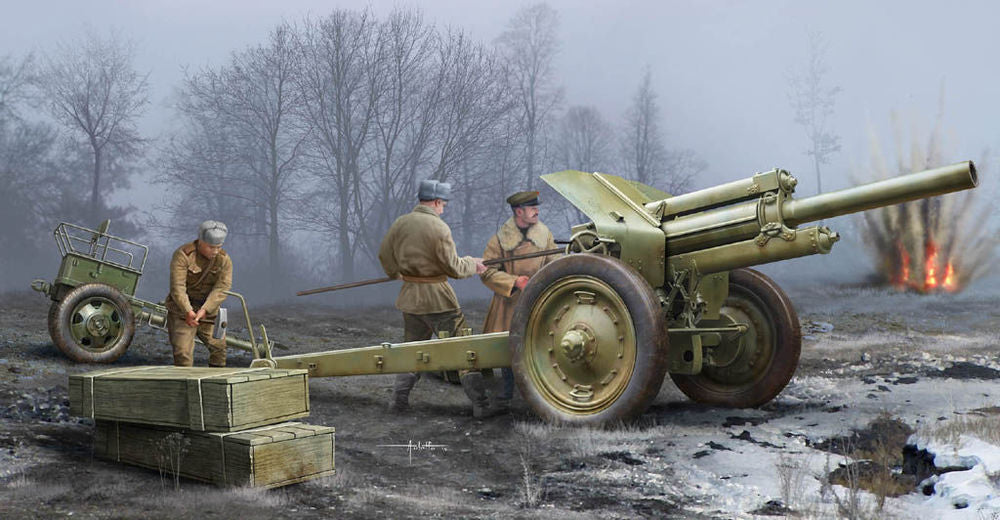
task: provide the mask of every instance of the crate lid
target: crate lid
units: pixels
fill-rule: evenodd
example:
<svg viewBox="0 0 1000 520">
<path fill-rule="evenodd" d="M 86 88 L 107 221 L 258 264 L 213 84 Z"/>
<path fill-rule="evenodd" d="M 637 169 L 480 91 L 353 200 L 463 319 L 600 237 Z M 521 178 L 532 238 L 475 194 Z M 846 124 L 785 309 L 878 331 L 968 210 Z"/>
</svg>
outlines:
<svg viewBox="0 0 1000 520">
<path fill-rule="evenodd" d="M 225 442 L 252 446 L 334 433 L 336 429 L 332 427 L 295 422 L 289 422 L 233 433 L 208 433 L 207 435 L 223 437 Z"/>
<path fill-rule="evenodd" d="M 239 368 L 151 366 L 132 367 L 100 370 L 69 376 L 73 378 L 98 378 L 104 380 L 190 380 L 195 379 L 200 380 L 204 383 L 236 383 L 301 375 L 309 373 L 304 369 Z"/>
</svg>

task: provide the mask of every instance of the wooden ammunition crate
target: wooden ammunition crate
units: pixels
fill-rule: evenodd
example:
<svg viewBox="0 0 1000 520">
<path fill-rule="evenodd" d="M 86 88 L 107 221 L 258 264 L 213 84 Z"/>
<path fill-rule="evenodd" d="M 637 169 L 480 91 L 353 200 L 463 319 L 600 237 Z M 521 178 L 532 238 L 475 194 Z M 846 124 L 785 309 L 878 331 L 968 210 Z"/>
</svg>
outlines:
<svg viewBox="0 0 1000 520">
<path fill-rule="evenodd" d="M 100 457 L 161 471 L 171 476 L 176 472 L 183 477 L 225 486 L 248 486 L 264 488 L 274 488 L 334 474 L 334 428 L 291 422 L 231 433 L 195 432 L 163 427 L 97 420 L 93 451 Z"/>
<path fill-rule="evenodd" d="M 69 376 L 70 413 L 95 419 L 176 427 L 199 431 L 232 432 L 309 416 L 309 404 L 307 371 L 259 368 L 204 368 L 156 366 L 112 369 Z"/>
</svg>

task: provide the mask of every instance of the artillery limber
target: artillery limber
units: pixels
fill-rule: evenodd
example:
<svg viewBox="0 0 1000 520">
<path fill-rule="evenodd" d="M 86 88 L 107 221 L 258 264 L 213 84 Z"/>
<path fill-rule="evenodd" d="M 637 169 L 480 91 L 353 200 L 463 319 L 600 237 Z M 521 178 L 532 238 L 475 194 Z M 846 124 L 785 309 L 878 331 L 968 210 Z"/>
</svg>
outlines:
<svg viewBox="0 0 1000 520">
<path fill-rule="evenodd" d="M 156 329 L 165 329 L 167 309 L 163 305 L 136 298 L 135 293 L 148 256 L 148 246 L 109 234 L 110 220 L 106 220 L 95 230 L 63 222 L 54 229 L 54 237 L 62 258 L 57 276 L 52 283 L 40 279 L 32 281 L 31 288 L 46 295 L 52 300 L 48 317 L 48 328 L 54 344 L 67 356 L 77 362 L 110 363 L 122 356 L 130 345 L 137 326 L 144 324 Z M 275 344 L 266 338 L 266 329 L 261 325 L 262 342 L 258 342 L 254 335 L 246 302 L 241 294 L 226 291 L 228 295 L 238 299 L 242 307 L 250 341 L 226 335 L 228 324 L 228 311 L 223 307 L 215 318 L 214 337 L 225 339 L 228 346 L 252 352 L 257 357 L 265 357 Z"/>
<path fill-rule="evenodd" d="M 674 197 L 651 187 L 608 174 L 565 171 L 541 177 L 592 221 L 573 227 L 564 255 L 546 266 L 530 279 L 516 306 L 510 332 L 463 336 L 272 358 L 267 351 L 251 365 L 307 369 L 312 377 L 512 367 L 519 390 L 535 413 L 548 420 L 577 424 L 600 424 L 634 417 L 645 410 L 657 394 L 667 373 L 683 393 L 696 402 L 727 407 L 754 407 L 770 401 L 788 384 L 797 366 L 801 344 L 800 322 L 789 298 L 770 278 L 748 267 L 809 255 L 829 253 L 840 236 L 825 226 L 798 227 L 822 219 L 972 188 L 978 183 L 973 163 L 965 162 L 797 200 L 791 198 L 797 181 L 788 172 L 776 169 L 743 180 Z"/>
</svg>

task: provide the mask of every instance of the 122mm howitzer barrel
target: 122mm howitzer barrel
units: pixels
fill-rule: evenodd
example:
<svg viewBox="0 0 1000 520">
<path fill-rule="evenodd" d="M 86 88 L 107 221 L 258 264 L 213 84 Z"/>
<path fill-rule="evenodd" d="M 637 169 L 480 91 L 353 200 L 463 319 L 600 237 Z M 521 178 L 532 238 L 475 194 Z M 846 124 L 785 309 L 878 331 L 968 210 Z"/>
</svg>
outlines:
<svg viewBox="0 0 1000 520">
<path fill-rule="evenodd" d="M 840 236 L 823 226 L 795 229 L 801 224 L 826 218 L 974 188 L 978 182 L 975 166 L 970 160 L 950 165 L 796 200 L 791 197 L 798 181 L 786 171 L 777 169 L 757 174 L 749 178 L 673 197 L 654 188 L 613 175 L 570 170 L 542 176 L 545 181 L 591 219 L 590 223 L 574 227 L 573 252 L 597 252 L 606 250 L 634 268 L 654 287 L 661 287 L 682 271 L 702 275 L 828 252 Z"/>
<path fill-rule="evenodd" d="M 782 179 L 771 192 L 777 196 L 771 199 L 757 195 L 751 201 L 715 209 L 711 209 L 719 200 L 718 193 L 731 185 L 725 185 L 675 197 L 683 203 L 702 201 L 702 207 L 710 210 L 684 215 L 664 221 L 661 227 L 668 239 L 668 254 L 677 254 L 753 238 L 760 234 L 763 226 L 772 221 L 793 228 L 801 224 L 870 209 L 958 191 L 974 187 L 978 181 L 975 168 L 971 160 L 960 163 L 879 181 L 863 185 L 795 200 L 789 198 L 795 187 L 795 179 L 781 169 L 758 175 L 748 181 L 739 181 L 749 193 L 764 189 L 761 182 L 754 182 L 758 177 L 773 175 Z M 646 204 L 646 208 L 662 206 L 667 218 L 671 217 L 669 209 L 675 205 L 671 198 L 662 201 Z"/>
<path fill-rule="evenodd" d="M 971 161 L 964 162 L 796 200 L 791 198 L 796 182 L 787 172 L 776 170 L 756 175 L 751 179 L 691 193 L 680 197 L 647 203 L 645 209 L 660 217 L 662 230 L 666 236 L 668 263 L 672 268 L 695 267 L 700 274 L 706 274 L 815 254 L 828 253 L 840 236 L 823 226 L 795 229 L 799 224 L 972 188 L 978 183 L 975 167 Z"/>
</svg>

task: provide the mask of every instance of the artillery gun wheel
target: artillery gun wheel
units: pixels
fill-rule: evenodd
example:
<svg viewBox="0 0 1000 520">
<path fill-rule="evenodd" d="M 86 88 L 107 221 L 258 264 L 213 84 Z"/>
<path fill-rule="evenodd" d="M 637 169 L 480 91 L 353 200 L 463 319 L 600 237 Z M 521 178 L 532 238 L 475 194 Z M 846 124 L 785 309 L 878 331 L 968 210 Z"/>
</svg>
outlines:
<svg viewBox="0 0 1000 520">
<path fill-rule="evenodd" d="M 741 408 L 758 406 L 768 402 L 780 393 L 790 380 L 796 370 L 801 348 L 801 335 L 799 319 L 788 297 L 772 279 L 752 269 L 736 269 L 729 274 L 729 294 L 721 310 L 721 326 L 744 322 L 750 328 L 741 338 L 724 338 L 721 345 L 713 349 L 712 356 L 717 361 L 716 365 L 706 365 L 698 375 L 671 374 L 671 378 L 682 392 L 696 402 L 712 405 Z"/>
<path fill-rule="evenodd" d="M 645 411 L 658 392 L 666 373 L 667 328 L 653 290 L 637 271 L 613 257 L 589 254 L 575 254 L 560 258 L 544 267 L 530 279 L 515 307 L 510 334 L 513 373 L 520 392 L 536 414 L 551 422 L 585 425 L 599 425 L 632 418 Z"/>
<path fill-rule="evenodd" d="M 54 344 L 67 356 L 77 362 L 88 363 L 111 363 L 125 353 L 134 335 L 135 327 L 132 306 L 119 290 L 105 284 L 95 283 L 78 286 L 67 293 L 65 297 L 51 305 L 48 318 L 49 331 Z"/>
</svg>

